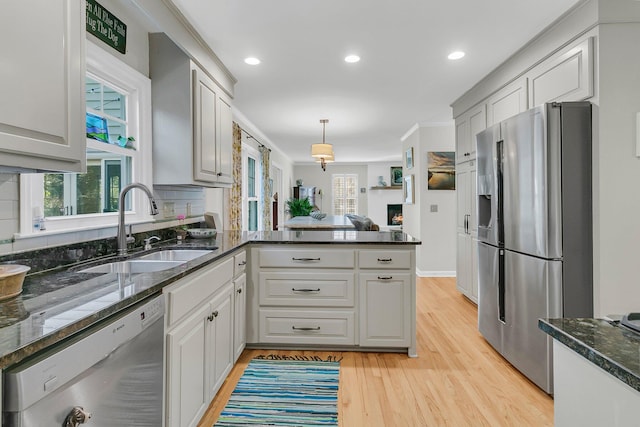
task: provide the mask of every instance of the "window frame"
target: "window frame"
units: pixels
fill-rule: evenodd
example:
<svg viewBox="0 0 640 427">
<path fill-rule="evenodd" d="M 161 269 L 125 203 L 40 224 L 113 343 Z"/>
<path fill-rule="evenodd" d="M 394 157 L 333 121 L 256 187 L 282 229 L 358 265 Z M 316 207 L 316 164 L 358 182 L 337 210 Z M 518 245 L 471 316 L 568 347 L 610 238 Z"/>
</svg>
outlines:
<svg viewBox="0 0 640 427">
<path fill-rule="evenodd" d="M 263 230 L 263 217 L 262 213 L 263 209 L 261 189 L 262 187 L 262 170 L 261 153 L 256 149 L 243 143 L 241 152 L 242 164 L 242 230 L 249 231 L 249 209 L 248 207 L 249 201 L 257 201 L 258 210 L 257 213 L 257 230 Z M 248 195 L 248 171 L 246 167 L 250 156 L 255 162 L 255 186 L 256 196 L 250 198 Z"/>
<path fill-rule="evenodd" d="M 151 188 L 153 184 L 152 165 L 152 136 L 151 83 L 150 79 L 120 60 L 89 41 L 86 43 L 86 67 L 85 76 L 96 77 L 126 94 L 128 99 L 127 110 L 128 134 L 134 137 L 136 142 L 136 150 L 109 145 L 110 151 L 132 157 L 132 182 L 139 182 Z M 45 218 L 46 231 L 33 231 L 33 208 L 44 207 L 44 174 L 38 174 L 21 174 L 20 179 L 20 231 L 15 237 L 36 237 L 44 233 L 73 232 L 88 229 L 104 228 L 116 226 L 118 222 L 118 213 L 114 212 L 52 217 Z M 146 196 L 140 191 L 131 191 L 128 196 L 131 208 L 125 212 L 126 224 L 154 221 L 149 211 Z M 87 138 L 87 147 L 104 150 L 105 143 Z M 82 120 L 84 120 L 85 105 Z"/>
<path fill-rule="evenodd" d="M 331 183 L 332 194 L 331 201 L 331 210 L 333 215 L 344 215 L 350 212 L 344 212 L 341 214 L 336 212 L 336 206 L 335 202 L 337 197 L 335 193 L 335 180 L 340 177 L 345 179 L 345 183 L 348 178 L 353 178 L 355 186 L 354 190 L 354 200 L 355 212 L 352 213 L 356 215 L 358 214 L 359 199 L 358 186 L 358 174 L 343 174 L 332 174 Z M 345 196 L 343 200 L 348 200 Z M 346 202 L 344 205 L 346 206 Z"/>
</svg>

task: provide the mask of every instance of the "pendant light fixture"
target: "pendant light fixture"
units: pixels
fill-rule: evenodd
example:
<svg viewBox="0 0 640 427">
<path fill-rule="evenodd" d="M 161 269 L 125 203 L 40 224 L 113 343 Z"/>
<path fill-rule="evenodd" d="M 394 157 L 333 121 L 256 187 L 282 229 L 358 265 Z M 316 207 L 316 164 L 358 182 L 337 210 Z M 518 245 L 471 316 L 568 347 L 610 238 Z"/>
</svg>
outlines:
<svg viewBox="0 0 640 427">
<path fill-rule="evenodd" d="M 334 161 L 335 158 L 332 145 L 325 143 L 325 131 L 326 123 L 328 123 L 328 119 L 321 119 L 320 122 L 323 126 L 323 130 L 322 143 L 312 144 L 311 149 L 311 154 L 316 160 L 316 162 L 320 162 L 322 167 L 323 171 L 326 171 L 326 164 Z"/>
</svg>

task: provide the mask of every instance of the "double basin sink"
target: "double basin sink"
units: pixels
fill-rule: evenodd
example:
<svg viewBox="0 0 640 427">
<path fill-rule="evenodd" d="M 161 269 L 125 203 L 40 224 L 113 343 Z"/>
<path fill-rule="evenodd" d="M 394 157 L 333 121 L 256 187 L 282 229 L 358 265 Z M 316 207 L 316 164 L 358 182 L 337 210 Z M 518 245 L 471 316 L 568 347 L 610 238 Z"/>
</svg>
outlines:
<svg viewBox="0 0 640 427">
<path fill-rule="evenodd" d="M 80 273 L 101 273 L 105 274 L 110 273 L 136 274 L 161 271 L 170 269 L 186 263 L 191 260 L 195 259 L 213 252 L 213 250 L 179 249 L 168 249 L 137 256 L 130 259 L 101 264 L 79 270 Z"/>
</svg>

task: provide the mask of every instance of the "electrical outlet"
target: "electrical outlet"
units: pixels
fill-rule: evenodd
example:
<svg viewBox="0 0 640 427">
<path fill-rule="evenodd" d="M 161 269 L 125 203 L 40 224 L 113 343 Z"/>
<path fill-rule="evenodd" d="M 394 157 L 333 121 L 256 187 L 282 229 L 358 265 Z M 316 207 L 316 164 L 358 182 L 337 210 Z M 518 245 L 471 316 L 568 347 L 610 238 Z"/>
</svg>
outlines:
<svg viewBox="0 0 640 427">
<path fill-rule="evenodd" d="M 438 212 L 438 206 L 437 204 L 434 204 L 430 205 L 430 212 Z"/>
</svg>

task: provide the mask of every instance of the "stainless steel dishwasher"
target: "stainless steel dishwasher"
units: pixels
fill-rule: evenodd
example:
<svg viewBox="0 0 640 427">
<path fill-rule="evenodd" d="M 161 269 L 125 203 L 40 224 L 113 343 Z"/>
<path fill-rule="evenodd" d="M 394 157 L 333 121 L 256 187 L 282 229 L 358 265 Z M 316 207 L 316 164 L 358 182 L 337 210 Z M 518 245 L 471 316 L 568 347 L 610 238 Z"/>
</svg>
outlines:
<svg viewBox="0 0 640 427">
<path fill-rule="evenodd" d="M 163 370 L 164 296 L 160 294 L 127 310 L 115 319 L 89 329 L 79 337 L 31 360 L 4 371 L 4 389 L 3 426 L 20 427 L 57 426 L 71 427 L 83 424 L 96 427 L 135 426 L 163 426 Z"/>
</svg>

